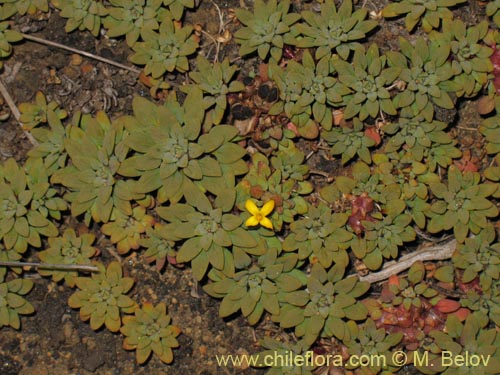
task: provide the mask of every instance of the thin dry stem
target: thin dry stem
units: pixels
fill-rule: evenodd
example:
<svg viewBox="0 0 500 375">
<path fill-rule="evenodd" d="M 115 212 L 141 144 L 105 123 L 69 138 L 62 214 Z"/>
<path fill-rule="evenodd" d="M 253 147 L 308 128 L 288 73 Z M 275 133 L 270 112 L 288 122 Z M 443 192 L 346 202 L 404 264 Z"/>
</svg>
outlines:
<svg viewBox="0 0 500 375">
<path fill-rule="evenodd" d="M 70 47 L 65 45 L 50 41 L 27 34 L 22 34 L 24 39 L 32 41 L 38 43 L 58 48 L 66 50 L 80 55 L 112 65 L 122 69 L 130 71 L 137 74 L 141 74 L 141 70 L 134 67 L 128 66 L 114 61 L 94 54 Z"/>
<path fill-rule="evenodd" d="M 424 248 L 401 257 L 399 260 L 386 263 L 382 270 L 378 272 L 369 274 L 370 275 L 359 277 L 360 281 L 365 281 L 371 284 L 388 279 L 391 275 L 395 275 L 411 267 L 416 261 L 421 261 L 445 260 L 450 258 L 455 250 L 457 245 L 456 238 L 442 244 Z"/>
<path fill-rule="evenodd" d="M 97 267 L 89 265 L 65 264 L 57 264 L 41 263 L 29 262 L 7 261 L 0 261 L 0 266 L 17 267 L 27 267 L 47 269 L 56 269 L 70 271 L 76 270 L 83 271 L 94 272 L 98 272 L 99 270 Z"/>
<path fill-rule="evenodd" d="M 4 98 L 10 109 L 15 118 L 21 127 L 22 130 L 25 135 L 33 146 L 37 146 L 39 144 L 38 143 L 33 136 L 29 132 L 24 129 L 23 124 L 19 121 L 20 117 L 20 113 L 18 109 L 3 82 L 0 79 L 0 92 Z"/>
</svg>

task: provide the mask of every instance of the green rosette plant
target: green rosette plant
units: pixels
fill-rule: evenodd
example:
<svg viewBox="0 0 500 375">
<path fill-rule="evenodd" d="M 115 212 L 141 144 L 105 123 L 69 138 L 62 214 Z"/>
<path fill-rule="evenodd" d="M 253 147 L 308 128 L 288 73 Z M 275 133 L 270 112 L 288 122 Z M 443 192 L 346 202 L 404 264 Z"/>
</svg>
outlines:
<svg viewBox="0 0 500 375">
<path fill-rule="evenodd" d="M 234 35 L 236 42 L 240 44 L 239 55 L 244 56 L 257 51 L 259 58 L 264 60 L 270 55 L 277 62 L 281 59 L 283 47 L 291 26 L 300 19 L 300 15 L 295 13 L 288 13 L 291 1 L 287 0 L 282 1 L 272 0 L 265 2 L 262 0 L 255 0 L 253 13 L 244 9 L 236 9 L 235 13 L 238 19 L 244 26 L 236 31 Z"/>
<path fill-rule="evenodd" d="M 33 192 L 32 198 L 30 204 L 31 210 L 36 210 L 46 218 L 52 218 L 57 220 L 61 220 L 61 212 L 67 210 L 68 206 L 66 201 L 60 197 L 57 189 L 53 188 L 49 182 L 49 177 L 48 172 L 45 168 L 41 159 L 31 159 L 31 158 L 26 161 L 24 167 L 27 173 L 27 186 L 29 190 Z"/>
<path fill-rule="evenodd" d="M 64 30 L 69 33 L 77 29 L 81 31 L 89 30 L 95 38 L 98 36 L 100 31 L 102 21 L 101 17 L 107 16 L 108 11 L 101 0 L 51 0 L 51 2 L 56 8 L 60 9 L 60 16 L 68 19 Z"/>
<path fill-rule="evenodd" d="M 391 115 L 396 115 L 397 111 L 392 102 L 391 96 L 387 88 L 399 77 L 402 69 L 399 67 L 386 67 L 386 56 L 380 56 L 379 50 L 376 44 L 371 44 L 366 53 L 362 47 L 358 48 L 354 53 L 352 64 L 339 59 L 334 61 L 333 65 L 338 74 L 338 79 L 343 88 L 341 92 L 350 92 L 343 97 L 343 101 L 347 104 L 344 110 L 344 118 L 349 119 L 357 115 L 362 122 L 368 117 L 375 118 L 379 117 L 381 112 Z"/>
<path fill-rule="evenodd" d="M 330 151 L 332 155 L 341 155 L 341 161 L 343 165 L 345 164 L 356 156 L 366 163 L 371 165 L 371 154 L 369 148 L 376 145 L 375 140 L 367 135 L 364 130 L 364 125 L 358 118 L 354 118 L 352 122 L 344 125 L 335 127 L 330 130 L 323 130 L 321 133 L 321 137 L 331 146 Z"/>
<path fill-rule="evenodd" d="M 175 203 L 184 197 L 189 204 L 205 212 L 212 206 L 205 194 L 206 190 L 217 196 L 216 201 L 219 207 L 232 208 L 235 196 L 234 187 L 234 176 L 247 172 L 246 163 L 242 160 L 245 150 L 233 142 L 239 131 L 235 127 L 227 125 L 214 126 L 207 134 L 200 134 L 204 111 L 199 110 L 203 102 L 201 90 L 193 88 L 188 95 L 182 109 L 178 103 L 172 106 L 159 106 L 141 98 L 135 98 L 133 103 L 134 117 L 124 118 L 130 134 L 125 141 L 126 145 L 137 153 L 124 161 L 118 171 L 122 176 L 133 177 L 140 176 L 135 188 L 138 193 L 148 193 L 158 189 L 158 201 L 162 203 L 168 201 Z"/>
<path fill-rule="evenodd" d="M 19 315 L 26 315 L 34 312 L 34 307 L 23 296 L 29 293 L 33 286 L 33 282 L 30 280 L 21 278 L 17 278 L 9 281 L 4 281 L 4 274 L 0 278 L 0 328 L 4 326 L 10 326 L 15 329 L 20 329 L 20 322 Z"/>
<path fill-rule="evenodd" d="M 0 19 L 3 20 L 7 19 L 18 13 L 22 15 L 26 14 L 33 15 L 39 10 L 43 12 L 49 12 L 48 0 L 1 0 L 0 3 L 2 6 L 0 10 Z"/>
<path fill-rule="evenodd" d="M 459 90 L 459 86 L 453 83 L 454 71 L 449 60 L 451 45 L 442 45 L 432 41 L 428 43 L 421 36 L 417 39 L 414 47 L 406 38 L 400 37 L 399 39 L 401 52 L 389 51 L 386 54 L 389 67 L 398 67 L 402 69 L 399 79 L 406 84 L 404 89 L 396 94 L 393 100 L 394 105 L 401 110 L 400 116 L 407 118 L 411 118 L 421 114 L 429 122 L 433 120 L 435 105 L 445 109 L 451 109 L 456 108 L 448 92 Z"/>
<path fill-rule="evenodd" d="M 137 1 L 127 0 L 109 0 L 111 6 L 108 9 L 108 16 L 103 19 L 103 25 L 107 30 L 107 35 L 112 38 L 124 35 L 126 36 L 126 41 L 128 46 L 132 47 L 143 34 L 145 30 L 156 30 L 160 27 L 157 18 L 158 12 L 162 4 L 162 0 L 141 0 Z"/>
<path fill-rule="evenodd" d="M 493 52 L 492 48 L 485 45 L 483 41 L 488 33 L 488 23 L 484 21 L 475 26 L 467 27 L 463 21 L 459 20 L 447 20 L 443 22 L 443 33 L 433 32 L 430 36 L 431 40 L 435 40 L 438 44 L 451 46 L 452 67 L 455 76 L 453 82 L 461 88 L 457 90 L 452 89 L 459 96 L 472 97 L 476 95 L 488 84 L 489 78 L 489 73 L 493 71 L 493 65 L 489 58 Z"/>
<path fill-rule="evenodd" d="M 454 145 L 458 144 L 454 141 L 448 144 L 443 144 L 433 143 L 428 150 L 428 156 L 426 159 L 430 171 L 436 172 L 438 167 L 447 168 L 453 164 L 454 159 L 460 158 L 462 156 L 462 152 Z"/>
<path fill-rule="evenodd" d="M 399 186 L 391 181 L 385 182 L 387 176 L 374 169 L 374 171 L 365 163 L 360 161 L 355 163 L 352 167 L 352 177 L 342 176 L 338 176 L 333 184 L 322 189 L 321 194 L 329 203 L 333 204 L 340 194 L 344 195 L 343 199 L 356 197 L 370 200 L 377 202 L 384 209 L 388 203 L 401 198 L 401 190 Z M 369 209 L 365 207 L 366 214 L 372 214 L 373 208 Z M 400 207 L 401 202 L 398 202 L 396 207 Z M 361 202 L 362 206 L 368 204 Z M 354 201 L 350 204 L 354 205 Z"/>
<path fill-rule="evenodd" d="M 155 220 L 151 215 L 146 214 L 146 209 L 141 206 L 137 206 L 132 209 L 130 216 L 119 211 L 113 211 L 109 222 L 102 225 L 101 230 L 104 234 L 110 236 L 111 243 L 116 244 L 118 254 L 127 254 L 131 249 L 136 250 L 140 247 L 139 241 L 143 233 L 154 224 Z"/>
<path fill-rule="evenodd" d="M 425 345 L 421 348 L 430 353 L 428 359 L 425 363 L 416 364 L 416 368 L 426 374 L 461 375 L 484 374 L 482 375 L 496 374 L 500 365 L 500 335 L 496 332 L 495 328 L 487 328 L 488 320 L 481 319 L 477 314 L 470 314 L 463 323 L 455 315 L 449 315 L 446 322 L 446 326 L 444 331 L 431 331 L 428 336 L 433 340 L 430 344 Z M 482 362 L 476 366 L 464 365 L 451 360 L 447 361 L 443 361 L 443 357 L 450 358 L 456 358 L 461 355 L 470 357 L 474 355 L 478 358 L 483 358 Z"/>
<path fill-rule="evenodd" d="M 130 62 L 139 65 L 145 65 L 144 72 L 147 75 L 151 74 L 154 79 L 159 78 L 166 72 L 170 72 L 177 71 L 182 73 L 189 70 L 188 56 L 192 55 L 198 49 L 198 42 L 197 38 L 193 33 L 193 27 L 188 25 L 183 27 L 179 24 L 174 22 L 170 17 L 166 16 L 162 21 L 158 31 L 146 29 L 142 32 L 141 36 L 144 41 L 135 43 L 132 47 L 135 53 L 128 57 Z"/>
<path fill-rule="evenodd" d="M 273 152 L 273 156 L 271 158 L 271 166 L 276 170 L 280 170 L 282 179 L 284 181 L 291 179 L 297 181 L 304 181 L 308 178 L 309 172 L 309 168 L 305 162 L 305 154 L 297 148 L 294 142 L 288 141 L 283 141 L 279 143 L 277 150 Z M 308 184 L 307 181 L 303 183 L 303 185 Z"/>
<path fill-rule="evenodd" d="M 346 250 L 350 247 L 350 242 L 353 237 L 353 234 L 344 229 L 344 225 L 347 223 L 348 215 L 344 213 L 332 213 L 331 209 L 323 203 L 319 203 L 318 207 L 309 206 L 307 216 L 299 219 L 290 224 L 291 233 L 287 235 L 283 243 L 283 251 L 290 251 L 298 250 L 299 260 L 310 258 L 312 263 L 319 262 L 324 268 L 328 269 L 333 265 L 344 272 L 349 262 L 349 258 Z"/>
<path fill-rule="evenodd" d="M 176 241 L 181 240 L 175 236 L 168 230 L 168 226 L 163 223 L 156 222 L 153 227 L 146 227 L 146 231 L 144 237 L 139 239 L 138 242 L 140 246 L 146 249 L 143 255 L 149 263 L 155 262 L 157 271 L 161 271 L 164 267 L 167 261 L 176 264 Z"/>
<path fill-rule="evenodd" d="M 397 346 L 401 341 L 404 334 L 400 332 L 387 334 L 384 328 L 377 328 L 375 322 L 371 319 L 367 319 L 363 325 L 359 326 L 351 320 L 347 324 L 348 328 L 351 332 L 352 340 L 347 342 L 346 344 L 349 355 L 354 355 L 358 358 L 364 355 L 374 358 L 384 357 L 387 361 L 382 361 L 372 360 L 362 371 L 362 373 L 373 375 L 381 373 L 383 374 L 396 372 L 400 366 L 392 361 L 392 354 L 391 349 Z M 360 367 L 360 365 L 354 366 L 348 361 L 349 365 L 347 367 L 352 370 Z"/>
<path fill-rule="evenodd" d="M 68 132 L 71 126 L 65 128 L 62 123 L 60 118 L 52 111 L 48 111 L 47 118 L 48 127 L 41 127 L 32 129 L 30 132 L 39 143 L 27 152 L 29 159 L 38 159 L 42 160 L 44 168 L 49 176 L 53 174 L 57 170 L 64 167 L 66 165 L 67 155 L 64 144 L 64 139 L 68 136 Z"/>
<path fill-rule="evenodd" d="M 437 233 L 444 230 L 449 230 L 453 228 L 453 232 L 458 242 L 462 244 L 469 233 L 477 234 L 488 225 L 488 218 L 492 218 L 498 216 L 498 209 L 495 204 L 488 199 L 498 188 L 496 184 L 486 183 L 480 183 L 481 178 L 479 173 L 475 172 L 462 172 L 453 165 L 448 170 L 448 179 L 446 183 L 441 182 L 437 183 L 433 183 L 429 185 L 432 192 L 437 199 L 432 204 L 428 214 L 430 218 L 428 222 L 427 229 L 430 233 Z"/>
<path fill-rule="evenodd" d="M 133 316 L 125 316 L 120 331 L 125 337 L 123 344 L 123 348 L 127 350 L 136 350 L 136 357 L 137 363 L 142 364 L 154 353 L 163 362 L 169 365 L 173 360 L 173 355 L 172 348 L 177 348 L 179 344 L 176 338 L 182 331 L 176 326 L 171 325 L 171 319 L 167 312 L 165 303 L 160 303 L 156 306 L 148 302 L 144 302 L 142 307 L 136 310 Z"/>
<path fill-rule="evenodd" d="M 47 123 L 48 121 L 48 112 L 51 111 L 61 120 L 67 117 L 67 112 L 64 110 L 59 108 L 59 106 L 54 100 L 48 103 L 44 94 L 40 90 L 36 94 L 34 103 L 21 103 L 18 107 L 21 114 L 19 120 L 23 125 L 24 128 L 31 131 L 36 125 Z"/>
<path fill-rule="evenodd" d="M 18 166 L 14 159 L 8 159 L 0 168 L 0 235 L 7 250 L 13 249 L 17 252 L 21 254 L 25 252 L 29 244 L 35 247 L 41 247 L 41 235 L 46 237 L 57 236 L 58 232 L 56 226 L 39 211 L 39 207 L 34 199 L 44 199 L 43 193 L 50 191 L 48 182 L 43 186 L 36 184 L 30 187 L 28 184 L 28 179 L 25 170 Z"/>
<path fill-rule="evenodd" d="M 415 223 L 419 228 L 424 229 L 426 224 L 426 219 L 425 212 L 431 208 L 428 202 L 430 194 L 428 184 L 440 182 L 440 177 L 435 173 L 429 171 L 429 165 L 415 161 L 405 160 L 406 154 L 400 159 L 391 159 L 385 154 L 376 154 L 374 157 L 376 165 L 375 171 L 381 175 L 383 180 L 386 185 L 397 186 L 401 191 L 401 198 L 404 202 Z"/>
<path fill-rule="evenodd" d="M 239 81 L 232 80 L 237 70 L 237 66 L 230 64 L 228 59 L 224 59 L 223 63 L 216 62 L 212 64 L 204 56 L 198 55 L 196 62 L 196 66 L 197 70 L 189 73 L 190 78 L 194 81 L 194 84 L 203 91 L 204 95 L 203 100 L 205 109 L 212 109 L 207 114 L 210 118 L 210 122 L 217 125 L 221 122 L 227 107 L 227 95 L 233 93 L 242 91 L 245 87 L 243 83 Z"/>
<path fill-rule="evenodd" d="M 362 221 L 364 237 L 354 238 L 351 243 L 351 247 L 355 255 L 364 262 L 367 267 L 371 270 L 378 270 L 382 264 L 383 259 L 397 258 L 399 251 L 399 247 L 405 243 L 415 240 L 416 236 L 414 229 L 410 226 L 412 219 L 411 215 L 404 213 L 406 205 L 401 199 L 396 199 L 389 202 L 385 206 L 383 211 L 388 214 L 379 219 L 366 220 Z"/>
<path fill-rule="evenodd" d="M 251 325 L 255 325 L 260 319 L 265 311 L 274 314 L 280 314 L 280 302 L 284 301 L 285 295 L 302 287 L 301 272 L 296 267 L 298 258 L 296 254 L 286 254 L 278 257 L 279 249 L 272 247 L 264 254 L 257 258 L 253 264 L 246 264 L 245 269 L 236 273 L 232 276 L 225 276 L 220 273 L 213 278 L 214 282 L 207 284 L 203 289 L 209 294 L 218 298 L 223 298 L 219 308 L 219 316 L 224 317 L 229 316 L 240 310 Z"/>
<path fill-rule="evenodd" d="M 4 22 L 0 22 L 0 59 L 4 59 L 10 56 L 12 52 L 12 47 L 11 43 L 17 42 L 23 39 L 22 34 L 18 32 L 13 30 L 8 30 L 10 23 L 6 21 Z M 3 66 L 3 61 L 0 60 L 0 68 L 4 67 Z"/>
<path fill-rule="evenodd" d="M 405 24 L 407 31 L 411 32 L 420 21 L 425 32 L 429 32 L 433 29 L 439 29 L 442 20 L 450 20 L 453 18 L 453 14 L 449 8 L 466 2 L 468 0 L 394 0 L 383 8 L 382 15 L 387 18 L 397 17 L 401 15 L 405 15 Z"/>
<path fill-rule="evenodd" d="M 86 321 L 90 320 L 90 326 L 93 330 L 97 330 L 103 325 L 112 332 L 118 332 L 122 324 L 121 313 L 129 314 L 134 312 L 137 308 L 137 304 L 127 295 L 134 283 L 134 279 L 127 277 L 123 277 L 123 272 L 120 263 L 115 261 L 109 264 L 107 268 L 102 264 L 98 262 L 97 266 L 100 272 L 93 273 L 91 277 L 76 277 L 75 283 L 79 290 L 73 293 L 69 298 L 68 303 L 71 308 L 80 309 L 80 317 L 82 321 Z"/>
<path fill-rule="evenodd" d="M 333 267 L 328 273 L 320 264 L 316 263 L 312 267 L 307 280 L 307 289 L 288 293 L 285 297 L 285 303 L 281 307 L 279 315 L 274 315 L 272 320 L 279 323 L 282 328 L 295 328 L 294 332 L 297 337 L 303 337 L 307 345 L 312 345 L 318 337 L 335 337 L 340 340 L 351 340 L 351 335 L 345 321 L 352 320 L 357 321 L 364 320 L 367 316 L 367 308 L 357 299 L 369 289 L 369 283 L 359 282 L 357 277 L 343 278 L 343 273 L 332 271 Z"/>
<path fill-rule="evenodd" d="M 72 228 L 67 228 L 61 237 L 49 237 L 48 242 L 49 247 L 45 250 L 38 253 L 40 260 L 45 263 L 54 264 L 82 265 L 91 264 L 90 258 L 98 254 L 98 249 L 92 245 L 95 240 L 95 236 L 90 233 L 85 233 L 79 236 L 75 232 Z M 41 276 L 52 276 L 53 281 L 58 282 L 63 279 L 68 286 L 75 287 L 75 280 L 78 275 L 78 271 L 70 271 L 55 269 L 38 269 Z"/>
<path fill-rule="evenodd" d="M 444 131 L 448 126 L 446 123 L 434 120 L 430 121 L 425 120 L 423 116 L 420 115 L 415 117 L 409 118 L 400 117 L 397 122 L 386 123 L 382 128 L 385 134 L 390 135 L 384 148 L 386 153 L 391 153 L 403 150 L 400 154 L 400 158 L 402 162 L 422 162 L 424 158 L 429 157 L 429 149 L 434 145 L 455 145 L 449 134 Z M 457 153 L 453 153 L 449 155 L 454 155 Z"/>
<path fill-rule="evenodd" d="M 67 201 L 71 202 L 71 214 L 76 217 L 84 213 L 86 224 L 92 219 L 96 222 L 109 222 L 113 208 L 118 210 L 125 214 L 130 214 L 132 210 L 129 200 L 142 198 L 142 196 L 134 192 L 131 186 L 132 180 L 127 181 L 118 179 L 117 171 L 128 153 L 128 149 L 123 142 L 126 135 L 120 118 L 112 123 L 104 112 L 98 112 L 95 118 L 89 115 L 76 116 L 69 137 L 64 139 L 64 146 L 71 162 L 63 168 L 56 171 L 51 177 L 51 183 L 63 184 L 68 190 L 64 197 Z"/>
<path fill-rule="evenodd" d="M 326 0 L 321 6 L 321 13 L 315 13 L 311 11 L 304 11 L 300 14 L 305 22 L 301 22 L 293 26 L 293 32 L 295 39 L 287 38 L 285 42 L 303 48 L 316 48 L 315 57 L 318 61 L 323 58 L 329 59 L 334 52 L 344 60 L 347 60 L 351 51 L 361 47 L 359 41 L 365 38 L 368 33 L 376 28 L 378 24 L 376 20 L 365 20 L 369 11 L 365 8 L 361 8 L 353 12 L 353 7 L 352 0 L 347 0 L 342 2 L 340 7 L 337 9 L 333 0 Z"/>
<path fill-rule="evenodd" d="M 301 63 L 291 60 L 284 69 L 274 64 L 269 65 L 269 76 L 276 84 L 280 92 L 280 101 L 274 103 L 268 113 L 272 115 L 277 115 L 284 112 L 297 127 L 300 135 L 310 139 L 316 138 L 318 134 L 318 127 L 316 122 L 326 129 L 331 129 L 333 120 L 332 113 L 329 103 L 342 103 L 342 95 L 349 93 L 349 90 L 336 85 L 337 80 L 331 74 L 329 62 L 325 59 L 320 60 L 316 65 L 309 51 L 305 51 Z"/>
<path fill-rule="evenodd" d="M 241 226 L 243 222 L 242 218 L 226 212 L 232 210 L 224 210 L 220 208 L 211 208 L 205 209 L 201 207 L 194 208 L 186 204 L 173 204 L 167 207 L 158 207 L 156 210 L 159 216 L 170 223 L 166 230 L 171 231 L 175 237 L 186 239 L 178 251 L 176 258 L 177 263 L 191 262 L 193 274 L 200 281 L 205 275 L 210 265 L 216 269 L 229 274 L 234 273 L 234 262 L 230 249 L 233 245 L 245 248 L 257 246 L 256 240 L 245 230 Z"/>
<path fill-rule="evenodd" d="M 461 277 L 462 283 L 469 283 L 478 277 L 481 289 L 488 290 L 493 287 L 491 286 L 500 279 L 500 243 L 495 243 L 496 235 L 493 226 L 489 225 L 476 236 L 466 238 L 463 244 L 458 244 L 457 249 L 452 258 L 453 263 L 456 268 L 463 270 Z"/>
</svg>

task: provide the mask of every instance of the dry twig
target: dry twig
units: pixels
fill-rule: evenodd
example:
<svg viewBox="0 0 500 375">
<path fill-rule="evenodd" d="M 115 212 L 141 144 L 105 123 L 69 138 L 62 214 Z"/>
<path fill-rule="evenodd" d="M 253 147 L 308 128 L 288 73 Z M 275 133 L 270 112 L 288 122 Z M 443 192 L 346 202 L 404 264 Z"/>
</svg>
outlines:
<svg viewBox="0 0 500 375">
<path fill-rule="evenodd" d="M 0 81 L 0 92 L 4 98 L 10 109 L 15 118 L 18 122 L 20 124 L 21 128 L 25 135 L 33 146 L 37 146 L 39 144 L 38 143 L 33 136 L 29 132 L 24 129 L 23 124 L 19 122 L 20 114 L 19 110 L 18 109 L 8 91 L 1 80 Z"/>
<path fill-rule="evenodd" d="M 0 266 L 17 267 L 29 267 L 47 269 L 55 269 L 67 271 L 71 271 L 75 270 L 93 272 L 97 272 L 100 270 L 95 266 L 88 265 L 66 264 L 57 264 L 41 263 L 29 262 L 7 261 L 0 261 Z"/>
<path fill-rule="evenodd" d="M 137 74 L 141 74 L 141 70 L 137 69 L 137 68 L 122 64 L 106 58 L 87 52 L 77 49 L 58 43 L 40 38 L 27 34 L 22 34 L 24 39 L 32 41 L 38 43 L 58 48 L 62 49 L 96 60 L 118 67 L 118 68 L 127 70 Z"/>
<path fill-rule="evenodd" d="M 382 270 L 378 272 L 369 274 L 369 275 L 360 277 L 360 281 L 365 281 L 371 284 L 388 279 L 391 275 L 395 275 L 411 267 L 415 262 L 420 261 L 445 260 L 450 258 L 455 250 L 457 245 L 456 238 L 442 244 L 424 248 L 403 256 L 399 260 L 386 263 Z"/>
</svg>

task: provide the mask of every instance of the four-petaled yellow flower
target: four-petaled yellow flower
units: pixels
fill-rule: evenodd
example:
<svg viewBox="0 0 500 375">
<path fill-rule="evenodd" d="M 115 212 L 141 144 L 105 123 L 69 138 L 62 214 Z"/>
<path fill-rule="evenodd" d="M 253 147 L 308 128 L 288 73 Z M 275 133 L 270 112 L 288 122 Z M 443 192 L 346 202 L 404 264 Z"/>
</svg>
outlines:
<svg viewBox="0 0 500 375">
<path fill-rule="evenodd" d="M 249 199 L 245 202 L 245 207 L 252 216 L 247 219 L 245 223 L 246 226 L 252 226 L 261 225 L 269 229 L 273 230 L 273 226 L 271 220 L 265 216 L 269 215 L 273 211 L 275 204 L 274 200 L 270 200 L 264 204 L 264 205 L 260 210 L 253 201 Z"/>
</svg>

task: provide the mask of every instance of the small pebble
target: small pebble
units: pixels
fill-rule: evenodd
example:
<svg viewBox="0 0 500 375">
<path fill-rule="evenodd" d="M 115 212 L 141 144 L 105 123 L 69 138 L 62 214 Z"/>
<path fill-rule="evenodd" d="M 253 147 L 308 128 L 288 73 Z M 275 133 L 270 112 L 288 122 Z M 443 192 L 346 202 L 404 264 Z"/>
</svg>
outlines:
<svg viewBox="0 0 500 375">
<path fill-rule="evenodd" d="M 83 60 L 81 56 L 82 55 L 76 54 L 72 54 L 70 64 L 74 66 L 80 66 Z"/>
<path fill-rule="evenodd" d="M 203 335 L 202 337 L 202 341 L 208 343 L 210 342 L 211 338 L 211 336 L 209 335 Z"/>
<path fill-rule="evenodd" d="M 227 354 L 228 350 L 226 348 L 219 346 L 217 349 L 217 353 L 220 354 Z"/>
</svg>

